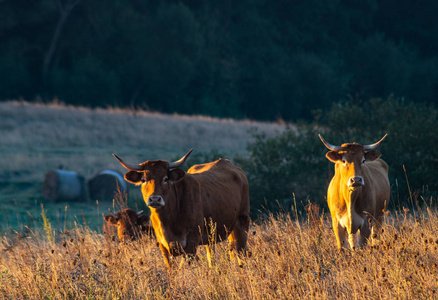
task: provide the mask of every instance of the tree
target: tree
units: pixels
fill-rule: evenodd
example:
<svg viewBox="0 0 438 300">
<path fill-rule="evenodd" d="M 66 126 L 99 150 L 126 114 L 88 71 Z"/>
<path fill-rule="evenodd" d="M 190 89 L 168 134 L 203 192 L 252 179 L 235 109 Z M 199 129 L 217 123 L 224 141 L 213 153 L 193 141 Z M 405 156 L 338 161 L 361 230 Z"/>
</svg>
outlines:
<svg viewBox="0 0 438 300">
<path fill-rule="evenodd" d="M 48 74 L 54 55 L 57 46 L 63 29 L 68 18 L 73 10 L 82 0 L 56 0 L 58 8 L 59 14 L 59 18 L 57 23 L 55 27 L 55 30 L 48 49 L 45 54 L 42 67 L 42 76 L 43 86 L 45 91 L 47 90 L 47 86 Z"/>
</svg>

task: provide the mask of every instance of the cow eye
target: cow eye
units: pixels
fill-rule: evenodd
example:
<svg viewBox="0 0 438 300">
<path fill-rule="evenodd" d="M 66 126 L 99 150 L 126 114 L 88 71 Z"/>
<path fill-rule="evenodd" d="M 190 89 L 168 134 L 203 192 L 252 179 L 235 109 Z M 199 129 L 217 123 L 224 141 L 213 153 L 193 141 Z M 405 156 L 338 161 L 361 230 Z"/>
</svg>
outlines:
<svg viewBox="0 0 438 300">
<path fill-rule="evenodd" d="M 163 179 L 163 182 L 166 183 L 169 181 L 168 175 L 167 177 L 166 175 Z"/>
<path fill-rule="evenodd" d="M 362 163 L 363 165 L 366 161 L 365 158 L 363 158 Z"/>
<path fill-rule="evenodd" d="M 346 160 L 344 159 L 342 159 L 342 163 L 345 164 L 346 164 Z"/>
</svg>

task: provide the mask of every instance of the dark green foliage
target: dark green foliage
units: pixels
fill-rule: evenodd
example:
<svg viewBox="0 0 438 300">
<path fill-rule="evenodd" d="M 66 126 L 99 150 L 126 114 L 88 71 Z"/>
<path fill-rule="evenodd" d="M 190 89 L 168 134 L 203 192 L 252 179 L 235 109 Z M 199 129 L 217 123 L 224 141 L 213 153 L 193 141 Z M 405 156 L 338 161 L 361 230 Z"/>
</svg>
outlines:
<svg viewBox="0 0 438 300">
<path fill-rule="evenodd" d="M 438 13 L 438 5 L 430 0 L 418 5 L 388 1 L 290 1 L 244 0 L 237 2 L 227 1 L 168 1 L 110 0 L 105 2 L 94 0 L 45 0 L 37 1 L 0 1 L 0 100 L 22 97 L 31 100 L 39 97 L 49 101 L 56 97 L 65 103 L 92 106 L 110 105 L 140 107 L 170 113 L 202 114 L 221 117 L 250 118 L 261 120 L 311 120 L 312 111 L 328 109 L 332 103 L 345 99 L 349 95 L 357 95 L 361 98 L 382 97 L 392 94 L 417 102 L 434 103 L 438 97 L 438 37 L 435 17 Z"/>
<path fill-rule="evenodd" d="M 95 57 L 85 56 L 74 62 L 73 68 L 69 71 L 60 68 L 53 70 L 52 89 L 55 95 L 64 95 L 70 99 L 69 103 L 77 105 L 91 104 L 99 106 L 116 105 L 121 95 L 119 79 L 114 71 L 106 70 L 104 65 Z"/>
<path fill-rule="evenodd" d="M 363 101 L 352 99 L 345 103 L 334 104 L 322 124 L 331 130 L 327 135 L 330 139 L 330 143 L 339 144 L 347 141 L 365 144 L 372 143 L 380 139 L 385 133 L 389 133 L 387 139 L 381 146 L 382 157 L 388 164 L 390 168 L 390 179 L 392 186 L 393 200 L 397 202 L 404 202 L 409 195 L 408 186 L 406 179 L 407 175 L 411 190 L 417 195 L 421 194 L 425 198 L 430 193 L 436 194 L 438 190 L 438 146 L 438 129 L 437 125 L 438 111 L 434 105 L 427 105 L 410 102 L 390 96 L 386 99 L 379 98 Z"/>
<path fill-rule="evenodd" d="M 320 124 L 289 129 L 275 138 L 267 139 L 261 135 L 257 135 L 257 141 L 249 146 L 251 156 L 247 159 L 240 159 L 239 163 L 246 172 L 249 179 L 252 208 L 255 212 L 263 207 L 271 211 L 279 210 L 279 203 L 286 211 L 294 210 L 294 194 L 298 210 L 310 201 L 326 208 L 326 191 L 334 171 L 334 165 L 325 158 L 327 150 L 318 137 L 319 132 L 331 144 L 339 145 L 349 142 L 356 142 L 362 144 L 376 143 L 387 132 L 388 136 L 379 148 L 383 159 L 388 163 L 390 170 L 389 174 L 392 193 L 390 206 L 395 207 L 407 206 L 436 195 L 438 188 L 438 146 L 438 126 L 437 128 L 438 111 L 433 105 L 425 106 L 390 97 L 386 99 L 373 99 L 366 101 L 351 99 L 347 102 L 334 104 L 323 117 Z M 411 200 L 405 175 L 407 175 L 413 199 Z"/>
<path fill-rule="evenodd" d="M 270 211 L 281 209 L 292 212 L 296 202 L 297 208 L 302 208 L 310 200 L 325 206 L 325 190 L 328 185 L 329 175 L 329 165 L 325 157 L 325 148 L 318 138 L 318 131 L 311 126 L 302 126 L 290 128 L 275 138 L 267 139 L 262 135 L 257 135 L 257 141 L 249 146 L 251 155 L 249 159 L 239 159 L 238 162 L 247 174 L 250 186 L 250 195 L 252 211 L 256 214 L 260 210 L 266 209 Z"/>
<path fill-rule="evenodd" d="M 13 99 L 18 95 L 23 96 L 31 96 L 27 93 L 23 93 L 23 91 L 27 91 L 31 86 L 31 77 L 27 69 L 24 61 L 17 59 L 17 55 L 11 53 L 7 53 L 0 57 L 0 64 L 1 68 L 0 77 L 0 91 L 3 91 L 2 97 L 6 99 Z"/>
</svg>

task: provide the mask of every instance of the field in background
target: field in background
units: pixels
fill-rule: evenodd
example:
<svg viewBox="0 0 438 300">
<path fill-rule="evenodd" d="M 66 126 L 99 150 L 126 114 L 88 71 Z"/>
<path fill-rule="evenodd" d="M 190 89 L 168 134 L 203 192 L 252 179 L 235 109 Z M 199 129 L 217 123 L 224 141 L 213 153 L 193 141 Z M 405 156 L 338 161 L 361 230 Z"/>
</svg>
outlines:
<svg viewBox="0 0 438 300">
<path fill-rule="evenodd" d="M 72 226 L 75 222 L 81 224 L 85 222 L 93 228 L 99 228 L 102 222 L 102 212 L 106 212 L 114 203 L 91 202 L 55 203 L 47 202 L 42 198 L 41 189 L 45 174 L 48 170 L 60 168 L 81 173 L 88 180 L 102 170 L 109 169 L 124 172 L 124 168 L 110 155 L 114 152 L 128 162 L 137 163 L 147 160 L 156 159 L 172 160 L 181 157 L 191 148 L 195 149 L 188 164 L 201 163 L 199 154 L 215 151 L 230 159 L 236 155 L 245 156 L 247 152 L 246 146 L 253 138 L 252 130 L 263 132 L 268 136 L 274 136 L 286 127 L 282 124 L 239 121 L 198 116 L 167 115 L 138 110 L 124 110 L 116 108 L 100 109 L 77 108 L 57 103 L 47 104 L 35 104 L 19 101 L 0 102 L 0 232 L 10 229 L 16 230 L 20 227 L 41 224 L 41 202 L 48 217 L 59 227 Z M 134 189 L 128 200 L 133 208 L 147 209 Z"/>
</svg>

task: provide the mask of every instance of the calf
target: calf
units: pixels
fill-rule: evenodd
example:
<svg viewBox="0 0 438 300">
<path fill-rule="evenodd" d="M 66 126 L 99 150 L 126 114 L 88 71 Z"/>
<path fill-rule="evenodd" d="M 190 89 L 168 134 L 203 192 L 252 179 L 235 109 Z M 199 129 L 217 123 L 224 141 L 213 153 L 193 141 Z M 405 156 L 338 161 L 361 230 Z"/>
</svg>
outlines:
<svg viewBox="0 0 438 300">
<path fill-rule="evenodd" d="M 117 226 L 118 237 L 121 242 L 138 239 L 140 232 L 143 232 L 148 234 L 152 234 L 152 227 L 149 223 L 151 218 L 147 215 L 142 215 L 142 211 L 136 212 L 128 208 L 115 213 L 112 212 L 111 215 L 105 215 L 104 220 L 110 225 Z"/>
</svg>

